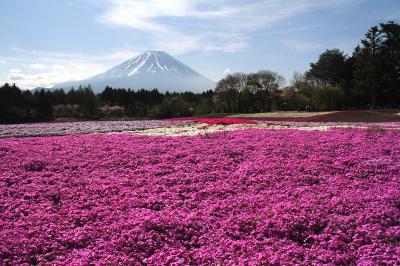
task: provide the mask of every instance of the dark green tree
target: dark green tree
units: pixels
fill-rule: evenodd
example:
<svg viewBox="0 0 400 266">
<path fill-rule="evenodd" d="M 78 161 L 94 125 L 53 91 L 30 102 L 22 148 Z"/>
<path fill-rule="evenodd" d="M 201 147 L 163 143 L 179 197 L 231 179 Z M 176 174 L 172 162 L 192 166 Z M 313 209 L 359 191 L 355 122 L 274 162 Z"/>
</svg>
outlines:
<svg viewBox="0 0 400 266">
<path fill-rule="evenodd" d="M 25 107 L 23 94 L 19 88 L 15 84 L 11 85 L 7 83 L 0 87 L 0 122 L 2 123 L 21 122 L 26 121 L 28 117 L 27 108 Z"/>
<path fill-rule="evenodd" d="M 370 28 L 361 42 L 361 46 L 357 47 L 353 53 L 354 61 L 353 82 L 354 92 L 358 97 L 361 103 L 365 104 L 368 103 L 371 107 L 375 107 L 377 98 L 382 94 L 383 81 L 382 78 L 383 71 L 382 42 L 383 39 L 382 34 L 378 27 L 375 26 Z"/>
<path fill-rule="evenodd" d="M 343 52 L 338 49 L 329 49 L 322 53 L 319 57 L 318 62 L 310 64 L 310 70 L 306 72 L 305 77 L 311 82 L 318 86 L 329 85 L 335 86 L 341 84 L 345 78 L 346 68 L 346 57 Z"/>
<path fill-rule="evenodd" d="M 382 84 L 383 82 L 383 92 L 386 96 L 384 100 L 388 107 L 396 106 L 400 105 L 400 25 L 391 21 L 385 24 L 380 24 L 381 32 L 383 38 L 382 45 L 383 69 Z"/>
<path fill-rule="evenodd" d="M 100 100 L 104 102 L 103 103 L 110 105 L 112 105 L 114 102 L 114 91 L 112 87 L 106 86 L 106 87 L 103 92 L 100 93 Z"/>
<path fill-rule="evenodd" d="M 37 118 L 40 120 L 47 121 L 52 119 L 53 117 L 53 113 L 51 99 L 44 89 L 41 89 L 38 93 L 34 93 L 36 94 L 36 106 Z"/>
<path fill-rule="evenodd" d="M 80 109 L 83 116 L 83 117 L 88 118 L 94 118 L 96 115 L 97 105 L 97 101 L 92 89 L 90 85 L 81 89 L 77 90 L 80 91 L 81 95 L 80 94 L 81 99 L 80 104 Z"/>
</svg>

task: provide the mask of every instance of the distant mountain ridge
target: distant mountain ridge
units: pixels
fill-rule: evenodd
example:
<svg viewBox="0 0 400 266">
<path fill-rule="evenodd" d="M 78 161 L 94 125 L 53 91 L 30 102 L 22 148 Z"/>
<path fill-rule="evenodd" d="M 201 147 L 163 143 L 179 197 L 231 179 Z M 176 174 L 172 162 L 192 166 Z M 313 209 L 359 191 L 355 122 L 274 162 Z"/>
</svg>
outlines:
<svg viewBox="0 0 400 266">
<path fill-rule="evenodd" d="M 115 88 L 148 89 L 152 89 L 157 88 L 160 92 L 171 91 L 181 92 L 186 91 L 200 92 L 215 88 L 215 83 L 183 63 L 163 51 L 146 51 L 131 59 L 127 60 L 103 73 L 97 75 L 84 80 L 76 81 L 72 81 L 54 85 L 53 88 L 57 88 L 70 89 L 72 86 L 76 88 L 80 85 L 85 86 L 90 85 L 95 92 L 101 92 L 107 85 Z"/>
</svg>

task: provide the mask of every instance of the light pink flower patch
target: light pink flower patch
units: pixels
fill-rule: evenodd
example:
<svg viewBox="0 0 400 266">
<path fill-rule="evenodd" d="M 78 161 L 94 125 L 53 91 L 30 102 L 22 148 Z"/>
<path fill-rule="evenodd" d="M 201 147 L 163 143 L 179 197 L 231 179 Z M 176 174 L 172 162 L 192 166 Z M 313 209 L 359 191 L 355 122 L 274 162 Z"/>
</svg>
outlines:
<svg viewBox="0 0 400 266">
<path fill-rule="evenodd" d="M 109 133 L 112 132 L 124 132 L 138 130 L 143 130 L 163 127 L 164 128 L 181 126 L 190 123 L 184 121 L 162 120 L 135 120 L 131 121 L 96 121 L 74 122 L 47 123 L 7 124 L 0 124 L 0 138 L 13 137 L 47 136 L 56 136 L 76 134 Z"/>
</svg>

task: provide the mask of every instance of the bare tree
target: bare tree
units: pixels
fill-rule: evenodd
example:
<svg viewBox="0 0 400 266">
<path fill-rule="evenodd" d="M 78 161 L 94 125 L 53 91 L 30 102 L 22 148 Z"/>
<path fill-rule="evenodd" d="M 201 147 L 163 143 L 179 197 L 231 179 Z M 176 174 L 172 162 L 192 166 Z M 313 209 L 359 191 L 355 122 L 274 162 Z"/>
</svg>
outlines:
<svg viewBox="0 0 400 266">
<path fill-rule="evenodd" d="M 281 76 L 275 72 L 263 70 L 256 73 L 252 73 L 248 75 L 247 85 L 252 93 L 257 94 L 262 98 L 263 111 L 271 111 L 271 105 L 272 99 L 280 87 L 284 86 L 285 79 Z"/>
<path fill-rule="evenodd" d="M 300 88 L 303 83 L 304 85 L 305 79 L 304 74 L 300 72 L 296 71 L 293 74 L 291 79 L 290 80 L 290 86 L 294 87 L 294 88 L 298 89 Z"/>
<path fill-rule="evenodd" d="M 216 87 L 215 92 L 217 96 L 213 101 L 218 104 L 221 108 L 230 112 L 237 112 L 238 110 L 239 95 L 246 85 L 247 75 L 243 73 L 232 73 L 234 74 L 229 74 L 218 82 Z"/>
</svg>

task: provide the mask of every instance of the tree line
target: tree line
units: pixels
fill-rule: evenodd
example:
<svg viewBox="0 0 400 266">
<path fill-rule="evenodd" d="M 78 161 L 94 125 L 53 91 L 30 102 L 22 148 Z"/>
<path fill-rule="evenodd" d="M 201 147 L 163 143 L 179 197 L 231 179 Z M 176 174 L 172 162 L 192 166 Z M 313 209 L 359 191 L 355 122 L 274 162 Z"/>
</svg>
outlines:
<svg viewBox="0 0 400 266">
<path fill-rule="evenodd" d="M 211 112 L 213 91 L 208 91 L 198 94 L 190 92 L 179 93 L 173 92 L 160 93 L 157 89 L 151 90 L 141 90 L 135 91 L 128 89 L 115 89 L 107 86 L 102 93 L 95 95 L 90 86 L 85 87 L 73 88 L 66 92 L 61 89 L 52 90 L 44 89 L 32 91 L 26 90 L 22 90 L 14 84 L 5 83 L 0 89 L 0 123 L 7 123 L 43 121 L 49 121 L 56 118 L 95 119 L 102 118 L 145 117 L 160 118 L 165 118 L 179 116 L 189 116 L 193 115 L 206 114 Z"/>
<path fill-rule="evenodd" d="M 187 92 L 181 93 L 160 93 L 157 89 L 136 91 L 128 89 L 106 87 L 102 93 L 95 95 L 90 86 L 73 88 L 66 92 L 62 89 L 48 90 L 22 91 L 15 84 L 11 85 L 7 83 L 0 87 L 0 122 L 4 123 L 51 120 L 56 117 L 66 117 L 90 119 L 113 117 L 148 117 L 161 118 L 198 115 L 214 113 L 237 113 L 266 112 L 277 110 L 315 111 L 380 108 L 395 108 L 400 106 L 400 25 L 394 22 L 388 22 L 370 28 L 351 55 L 347 55 L 339 49 L 329 49 L 322 53 L 316 62 L 310 64 L 310 68 L 304 73 L 294 72 L 289 86 L 285 86 L 286 82 L 282 76 L 275 72 L 264 70 L 253 73 L 235 73 L 227 75 L 216 84 L 215 90 L 198 93 Z"/>
<path fill-rule="evenodd" d="M 215 106 L 219 112 L 267 112 L 273 110 L 290 110 L 309 111 L 384 108 L 394 108 L 400 106 L 400 25 L 394 22 L 388 22 L 370 28 L 361 41 L 350 56 L 346 55 L 340 49 L 329 49 L 321 54 L 316 62 L 310 64 L 310 69 L 304 73 L 294 73 L 289 86 L 284 87 L 284 78 L 277 73 L 270 71 L 260 71 L 256 73 L 236 73 L 228 75 L 217 83 L 214 99 Z"/>
</svg>

